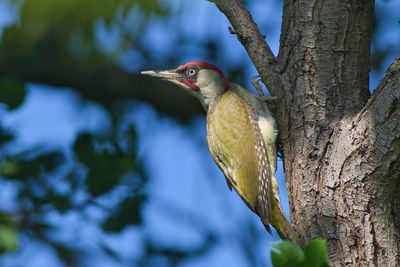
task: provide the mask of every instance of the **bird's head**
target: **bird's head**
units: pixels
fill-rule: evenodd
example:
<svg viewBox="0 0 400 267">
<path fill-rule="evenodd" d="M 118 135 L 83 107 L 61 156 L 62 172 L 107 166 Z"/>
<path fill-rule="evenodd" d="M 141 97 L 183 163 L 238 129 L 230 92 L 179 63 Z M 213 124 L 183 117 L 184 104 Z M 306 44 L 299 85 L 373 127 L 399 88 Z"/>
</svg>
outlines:
<svg viewBox="0 0 400 267">
<path fill-rule="evenodd" d="M 152 70 L 146 71 L 142 71 L 141 74 L 149 75 L 173 82 L 181 87 L 199 99 L 205 109 L 207 110 L 209 105 L 225 92 L 230 86 L 230 84 L 220 69 L 213 65 L 205 62 L 195 61 L 182 65 L 175 69 L 170 70 L 156 71 Z"/>
</svg>

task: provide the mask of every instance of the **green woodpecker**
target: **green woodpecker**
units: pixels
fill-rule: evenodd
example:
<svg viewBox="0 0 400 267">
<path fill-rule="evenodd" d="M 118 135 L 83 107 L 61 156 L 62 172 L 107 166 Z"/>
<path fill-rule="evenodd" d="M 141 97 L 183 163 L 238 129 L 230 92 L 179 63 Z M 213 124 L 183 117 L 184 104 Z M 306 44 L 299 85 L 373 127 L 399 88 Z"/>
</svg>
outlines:
<svg viewBox="0 0 400 267">
<path fill-rule="evenodd" d="M 277 132 L 275 121 L 265 102 L 261 101 L 257 96 L 236 84 L 229 82 L 220 69 L 213 65 L 205 62 L 195 61 L 180 66 L 176 69 L 160 71 L 143 71 L 142 74 L 153 76 L 173 82 L 198 99 L 207 113 L 207 142 L 209 150 L 216 163 L 224 173 L 229 188 L 235 190 L 250 209 L 260 217 L 267 230 L 270 232 L 269 224 L 275 227 L 282 239 L 295 239 L 293 230 L 287 220 L 281 206 L 278 188 L 275 175 L 276 167 L 276 147 L 275 143 Z"/>
</svg>

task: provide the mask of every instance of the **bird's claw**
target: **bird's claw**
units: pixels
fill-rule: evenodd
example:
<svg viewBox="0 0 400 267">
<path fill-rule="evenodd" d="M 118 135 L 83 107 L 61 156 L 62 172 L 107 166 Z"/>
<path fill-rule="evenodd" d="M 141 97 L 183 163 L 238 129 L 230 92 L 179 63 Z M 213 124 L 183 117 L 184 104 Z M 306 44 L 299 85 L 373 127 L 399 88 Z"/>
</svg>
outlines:
<svg viewBox="0 0 400 267">
<path fill-rule="evenodd" d="M 257 75 L 253 77 L 251 82 L 257 91 L 259 95 L 260 100 L 265 102 L 269 102 L 269 103 L 278 101 L 280 98 L 281 97 L 275 96 L 267 96 L 263 93 L 262 89 L 262 85 L 260 84 L 261 78 L 261 76 L 259 75 Z"/>
<path fill-rule="evenodd" d="M 254 86 L 257 91 L 260 98 L 263 98 L 265 96 L 262 90 L 262 85 L 260 84 L 261 78 L 261 76 L 259 75 L 257 75 L 253 77 L 251 81 L 253 86 Z"/>
</svg>

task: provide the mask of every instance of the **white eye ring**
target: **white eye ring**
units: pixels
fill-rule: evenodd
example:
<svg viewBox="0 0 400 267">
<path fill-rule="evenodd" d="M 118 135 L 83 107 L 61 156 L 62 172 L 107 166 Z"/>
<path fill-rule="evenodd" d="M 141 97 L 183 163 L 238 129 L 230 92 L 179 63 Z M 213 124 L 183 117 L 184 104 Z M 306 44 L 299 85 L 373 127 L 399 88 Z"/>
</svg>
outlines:
<svg viewBox="0 0 400 267">
<path fill-rule="evenodd" d="M 189 69 L 187 72 L 188 75 L 193 75 L 197 72 L 193 69 Z"/>
</svg>

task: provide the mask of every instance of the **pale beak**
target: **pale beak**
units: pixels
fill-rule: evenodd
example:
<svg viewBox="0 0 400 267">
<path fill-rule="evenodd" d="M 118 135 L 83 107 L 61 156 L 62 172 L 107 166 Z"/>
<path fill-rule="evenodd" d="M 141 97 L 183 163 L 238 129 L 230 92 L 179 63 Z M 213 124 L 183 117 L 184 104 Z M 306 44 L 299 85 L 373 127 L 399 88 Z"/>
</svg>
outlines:
<svg viewBox="0 0 400 267">
<path fill-rule="evenodd" d="M 167 80 L 177 80 L 180 76 L 175 70 L 171 70 L 157 71 L 150 70 L 148 71 L 142 71 L 141 74 L 146 75 L 152 76 Z"/>
</svg>

